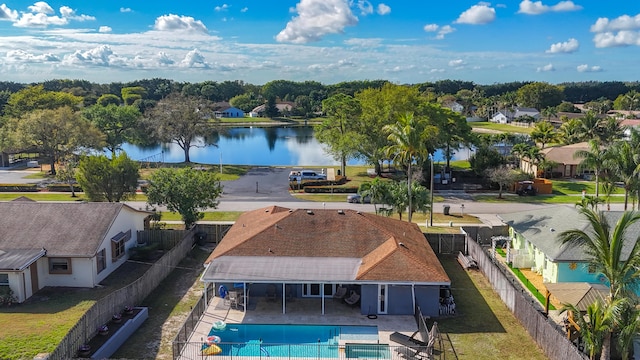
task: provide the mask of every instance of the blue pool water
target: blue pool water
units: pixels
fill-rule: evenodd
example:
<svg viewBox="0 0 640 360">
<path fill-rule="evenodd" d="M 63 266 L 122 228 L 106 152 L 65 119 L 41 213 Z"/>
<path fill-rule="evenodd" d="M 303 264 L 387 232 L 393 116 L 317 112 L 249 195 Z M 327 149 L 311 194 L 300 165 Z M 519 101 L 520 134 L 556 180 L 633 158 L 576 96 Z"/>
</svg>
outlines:
<svg viewBox="0 0 640 360">
<path fill-rule="evenodd" d="M 378 331 L 377 326 L 343 326 L 321 325 L 284 325 L 262 324 L 228 324 L 225 330 L 221 331 L 212 329 L 209 334 L 218 336 L 221 340 L 222 355 L 243 356 L 284 357 L 314 357 L 337 358 L 339 341 L 360 340 L 370 341 L 374 343 L 378 341 Z"/>
</svg>

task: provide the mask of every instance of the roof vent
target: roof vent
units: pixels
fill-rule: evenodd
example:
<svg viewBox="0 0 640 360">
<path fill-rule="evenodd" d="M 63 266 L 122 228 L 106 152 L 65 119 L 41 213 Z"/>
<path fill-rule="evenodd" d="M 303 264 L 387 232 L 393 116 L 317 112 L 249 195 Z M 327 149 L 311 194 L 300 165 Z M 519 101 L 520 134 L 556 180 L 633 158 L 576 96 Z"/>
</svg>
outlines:
<svg viewBox="0 0 640 360">
<path fill-rule="evenodd" d="M 553 228 L 548 229 L 551 231 L 549 232 L 553 232 L 556 230 Z"/>
<path fill-rule="evenodd" d="M 407 248 L 407 247 L 403 242 L 399 242 L 398 245 L 402 247 Z"/>
<path fill-rule="evenodd" d="M 293 209 L 289 209 L 289 213 L 292 213 L 293 211 Z"/>
<path fill-rule="evenodd" d="M 344 211 L 340 209 L 339 211 L 338 209 L 338 214 L 344 214 Z"/>
<path fill-rule="evenodd" d="M 361 211 L 357 211 L 356 213 L 360 215 L 361 215 Z"/>
<path fill-rule="evenodd" d="M 265 209 L 265 212 L 268 213 L 270 211 L 267 209 Z"/>
<path fill-rule="evenodd" d="M 312 210 L 307 210 L 306 213 L 312 215 L 314 214 Z"/>
</svg>

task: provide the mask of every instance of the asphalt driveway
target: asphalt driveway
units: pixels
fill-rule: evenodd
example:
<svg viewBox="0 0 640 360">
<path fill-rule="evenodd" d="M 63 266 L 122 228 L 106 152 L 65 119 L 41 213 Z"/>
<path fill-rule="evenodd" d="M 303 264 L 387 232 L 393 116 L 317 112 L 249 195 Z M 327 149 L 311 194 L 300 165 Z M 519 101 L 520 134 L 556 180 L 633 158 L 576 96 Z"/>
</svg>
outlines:
<svg viewBox="0 0 640 360">
<path fill-rule="evenodd" d="M 222 181 L 223 189 L 223 194 L 220 201 L 262 201 L 275 203 L 276 202 L 291 202 L 300 201 L 289 194 L 289 184 L 288 177 L 292 168 L 262 167 L 257 167 L 251 169 L 237 180 L 231 181 Z"/>
</svg>

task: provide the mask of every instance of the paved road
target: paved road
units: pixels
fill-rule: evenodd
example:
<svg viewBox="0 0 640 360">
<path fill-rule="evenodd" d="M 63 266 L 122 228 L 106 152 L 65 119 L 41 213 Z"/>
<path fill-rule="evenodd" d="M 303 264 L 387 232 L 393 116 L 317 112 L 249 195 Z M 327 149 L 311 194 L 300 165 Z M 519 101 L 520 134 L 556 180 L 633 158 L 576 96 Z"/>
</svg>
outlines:
<svg viewBox="0 0 640 360">
<path fill-rule="evenodd" d="M 25 179 L 26 176 L 31 175 L 37 172 L 33 170 L 0 170 L 0 184 L 18 184 L 37 183 L 41 181 L 40 179 Z"/>
<path fill-rule="evenodd" d="M 288 190 L 288 175 L 292 168 L 262 167 L 258 167 L 250 170 L 244 175 L 237 180 L 231 181 L 223 181 L 223 194 L 221 198 L 222 202 L 233 201 L 238 201 L 281 202 L 293 202 L 298 201 L 289 194 Z"/>
</svg>

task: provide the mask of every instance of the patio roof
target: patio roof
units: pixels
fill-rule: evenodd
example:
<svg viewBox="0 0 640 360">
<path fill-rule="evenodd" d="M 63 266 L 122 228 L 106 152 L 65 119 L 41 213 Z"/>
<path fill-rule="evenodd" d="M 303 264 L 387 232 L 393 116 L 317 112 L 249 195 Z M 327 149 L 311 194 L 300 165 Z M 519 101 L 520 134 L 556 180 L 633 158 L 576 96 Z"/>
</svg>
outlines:
<svg viewBox="0 0 640 360">
<path fill-rule="evenodd" d="M 575 283 L 566 282 L 562 283 L 551 283 L 545 284 L 547 290 L 563 304 L 572 304 L 580 311 L 586 311 L 588 306 L 595 302 L 597 300 L 604 301 L 609 292 L 609 288 L 603 284 L 594 284 L 583 282 Z"/>
<path fill-rule="evenodd" d="M 222 256 L 212 261 L 203 275 L 202 280 L 208 282 L 298 282 L 343 282 L 355 280 L 361 262 L 360 258 L 332 258 L 310 257 L 261 257 L 239 256 Z"/>
</svg>

